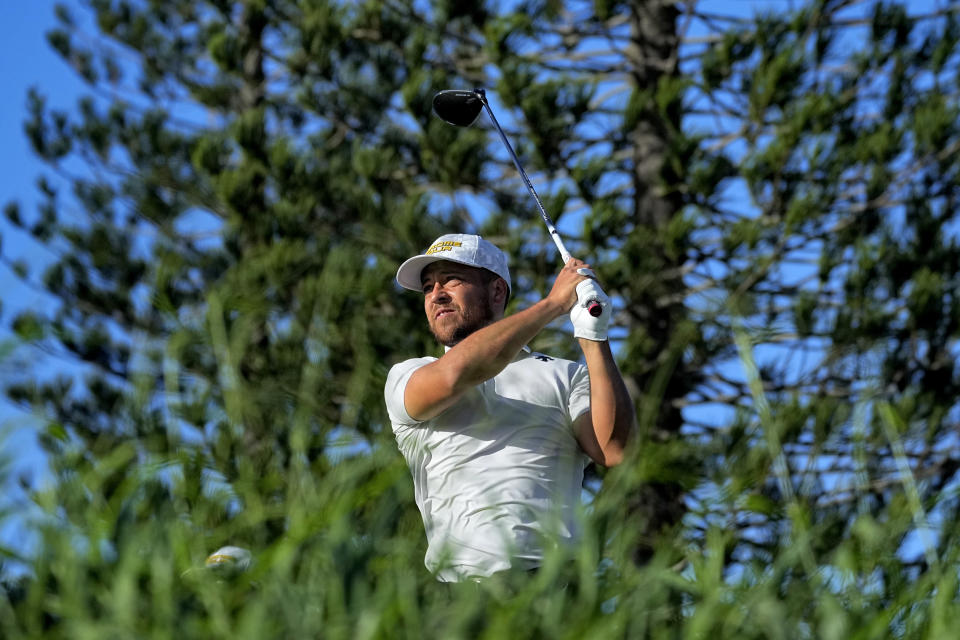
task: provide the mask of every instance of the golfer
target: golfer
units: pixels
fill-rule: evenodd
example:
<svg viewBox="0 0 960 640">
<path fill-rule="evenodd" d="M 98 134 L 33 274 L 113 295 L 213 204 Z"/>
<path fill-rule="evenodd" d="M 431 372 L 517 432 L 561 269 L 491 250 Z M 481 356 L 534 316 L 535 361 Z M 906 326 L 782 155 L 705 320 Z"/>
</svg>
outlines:
<svg viewBox="0 0 960 640">
<path fill-rule="evenodd" d="M 447 348 L 443 356 L 410 359 L 392 366 L 385 387 L 385 400 L 397 443 L 412 472 L 416 502 L 422 515 L 428 542 L 425 565 L 442 582 L 477 580 L 508 569 L 532 570 L 539 566 L 548 546 L 577 542 L 584 468 L 590 459 L 605 467 L 619 464 L 634 424 L 633 406 L 606 339 L 611 305 L 586 264 L 573 258 L 561 269 L 548 295 L 530 307 L 504 318 L 504 309 L 512 290 L 506 254 L 477 235 L 450 234 L 439 237 L 425 253 L 402 263 L 395 278 L 402 287 L 423 293 L 426 318 L 434 337 Z M 548 323 L 569 312 L 586 365 L 533 352 L 526 346 Z M 593 299 L 605 306 L 599 318 L 589 315 L 586 306 Z"/>
</svg>

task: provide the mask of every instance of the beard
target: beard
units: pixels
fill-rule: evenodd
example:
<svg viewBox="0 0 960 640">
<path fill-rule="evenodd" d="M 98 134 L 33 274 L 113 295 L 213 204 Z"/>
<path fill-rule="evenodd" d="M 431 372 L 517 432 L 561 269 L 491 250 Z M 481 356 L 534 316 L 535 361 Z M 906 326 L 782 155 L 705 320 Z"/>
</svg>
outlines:
<svg viewBox="0 0 960 640">
<path fill-rule="evenodd" d="M 480 303 L 469 308 L 456 307 L 456 312 L 459 316 L 457 324 L 446 322 L 441 327 L 435 320 L 430 322 L 430 328 L 437 341 L 448 347 L 452 347 L 474 332 L 490 324 L 494 318 L 494 313 L 490 303 L 489 293 L 484 291 Z"/>
</svg>

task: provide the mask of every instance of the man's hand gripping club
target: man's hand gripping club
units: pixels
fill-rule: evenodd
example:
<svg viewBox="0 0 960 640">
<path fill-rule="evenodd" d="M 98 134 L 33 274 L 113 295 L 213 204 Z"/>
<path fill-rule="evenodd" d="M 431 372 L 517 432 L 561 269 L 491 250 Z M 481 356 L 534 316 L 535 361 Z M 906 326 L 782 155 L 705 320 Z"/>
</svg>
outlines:
<svg viewBox="0 0 960 640">
<path fill-rule="evenodd" d="M 611 316 L 611 308 L 610 299 L 597 282 L 595 275 L 588 265 L 575 265 L 576 272 L 587 279 L 580 281 L 576 287 L 577 300 L 570 312 L 570 318 L 574 328 L 574 337 L 600 342 L 607 340 L 607 332 Z M 602 309 L 601 313 L 596 314 L 596 308 Z M 567 264 L 572 264 L 580 261 L 572 260 Z"/>
</svg>

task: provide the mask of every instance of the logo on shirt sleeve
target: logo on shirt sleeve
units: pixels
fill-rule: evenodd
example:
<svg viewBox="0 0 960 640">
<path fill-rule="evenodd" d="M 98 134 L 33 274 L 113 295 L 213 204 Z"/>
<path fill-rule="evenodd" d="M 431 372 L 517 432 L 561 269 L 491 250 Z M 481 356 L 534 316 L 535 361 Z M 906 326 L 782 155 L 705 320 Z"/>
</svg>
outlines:
<svg viewBox="0 0 960 640">
<path fill-rule="evenodd" d="M 538 360 L 544 362 L 550 362 L 554 360 L 554 358 L 547 356 L 546 355 L 537 353 L 533 357 Z"/>
</svg>

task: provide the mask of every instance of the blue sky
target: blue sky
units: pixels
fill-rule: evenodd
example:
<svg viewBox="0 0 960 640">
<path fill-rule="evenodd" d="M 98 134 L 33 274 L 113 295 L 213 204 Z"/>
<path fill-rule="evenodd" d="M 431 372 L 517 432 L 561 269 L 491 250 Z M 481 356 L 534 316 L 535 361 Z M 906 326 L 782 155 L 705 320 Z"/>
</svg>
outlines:
<svg viewBox="0 0 960 640">
<path fill-rule="evenodd" d="M 44 33 L 55 25 L 54 0 L 32 0 L 28 2 L 11 2 L 5 6 L 0 41 L 0 68 L 5 94 L 0 103 L 0 137 L 4 142 L 0 156 L 0 175 L 4 176 L 0 193 L 0 207 L 15 199 L 28 211 L 35 201 L 35 180 L 43 168 L 32 154 L 22 128 L 26 113 L 26 97 L 29 87 L 36 86 L 48 96 L 52 105 L 68 107 L 83 86 L 46 43 Z M 5 500 L 16 494 L 12 489 L 17 476 L 24 473 L 35 479 L 43 466 L 43 460 L 34 437 L 33 423 L 27 415 L 0 399 L 0 448 L 4 461 L 0 471 L 10 471 L 10 483 L 4 486 Z M 3 318 L 8 320 L 17 309 L 41 306 L 49 302 L 39 293 L 22 286 L 6 265 L 0 265 L 0 288 L 2 292 Z M 4 218 L 0 223 L 5 255 L 35 263 L 42 250 L 25 236 L 11 229 Z M 16 522 L 8 520 L 0 528 L 0 545 L 18 545 Z M 10 371 L 10 363 L 0 362 L 0 377 Z M 0 331 L 0 342 L 8 340 L 10 334 Z"/>
</svg>

